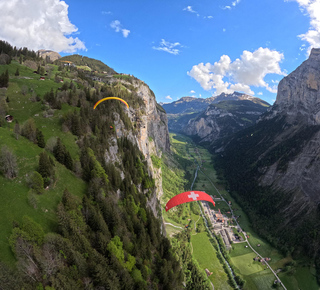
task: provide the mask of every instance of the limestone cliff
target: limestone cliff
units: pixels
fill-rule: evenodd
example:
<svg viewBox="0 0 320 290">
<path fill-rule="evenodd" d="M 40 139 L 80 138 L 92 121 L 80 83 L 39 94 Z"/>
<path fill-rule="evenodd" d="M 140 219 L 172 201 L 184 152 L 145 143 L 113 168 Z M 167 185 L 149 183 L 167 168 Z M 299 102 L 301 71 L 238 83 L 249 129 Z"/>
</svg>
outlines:
<svg viewBox="0 0 320 290">
<path fill-rule="evenodd" d="M 320 181 L 318 177 L 320 166 L 320 133 L 319 129 L 320 121 L 320 49 L 312 49 L 309 58 L 304 62 L 293 72 L 283 79 L 279 84 L 276 102 L 270 111 L 263 119 L 279 118 L 279 116 L 285 117 L 286 123 L 286 129 L 279 131 L 274 140 L 274 144 L 261 157 L 269 152 L 284 141 L 291 138 L 295 138 L 298 132 L 305 132 L 312 131 L 312 136 L 305 137 L 300 143 L 295 145 L 295 148 L 287 148 L 291 151 L 296 150 L 299 154 L 295 154 L 288 161 L 286 170 L 281 172 L 277 170 L 281 157 L 270 166 L 262 169 L 263 174 L 260 179 L 261 185 L 271 185 L 276 186 L 286 191 L 297 192 L 297 197 L 295 200 L 295 204 L 299 203 L 299 210 L 306 208 L 315 208 L 320 201 Z"/>
<path fill-rule="evenodd" d="M 271 113 L 271 117 L 275 116 L 278 114 L 282 113 L 286 115 L 287 122 L 292 123 L 298 118 L 300 123 L 303 122 L 312 125 L 320 124 L 320 49 L 313 48 L 308 59 L 301 64 L 298 68 L 280 81 L 278 88 L 277 98 Z"/>
<path fill-rule="evenodd" d="M 156 190 L 148 201 L 149 206 L 151 207 L 155 216 L 159 216 L 158 201 L 163 193 L 162 186 L 162 179 L 161 168 L 154 168 L 151 157 L 154 156 L 161 158 L 162 152 L 166 151 L 170 151 L 170 147 L 168 127 L 166 114 L 157 103 L 154 94 L 146 84 L 138 79 L 135 79 L 129 83 L 124 80 L 120 80 L 122 84 L 126 84 L 134 90 L 139 98 L 142 100 L 144 105 L 125 109 L 125 112 L 134 126 L 133 130 L 127 130 L 118 113 L 114 113 L 115 127 L 117 138 L 124 136 L 137 145 L 147 161 L 148 165 L 149 171 L 155 181 L 156 186 Z M 105 155 L 106 160 L 117 161 L 117 157 L 118 149 L 117 144 L 114 139 L 112 143 Z"/>
</svg>

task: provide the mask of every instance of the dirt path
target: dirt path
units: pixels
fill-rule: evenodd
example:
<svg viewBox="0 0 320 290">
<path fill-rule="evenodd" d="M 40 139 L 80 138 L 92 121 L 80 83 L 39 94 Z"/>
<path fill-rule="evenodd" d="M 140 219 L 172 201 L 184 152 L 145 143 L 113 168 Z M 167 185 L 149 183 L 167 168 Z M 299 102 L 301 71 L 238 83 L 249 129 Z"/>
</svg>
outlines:
<svg viewBox="0 0 320 290">
<path fill-rule="evenodd" d="M 170 225 L 176 228 L 183 229 L 182 227 L 178 226 L 175 225 L 170 223 L 164 222 L 164 224 L 169 225 Z"/>
</svg>

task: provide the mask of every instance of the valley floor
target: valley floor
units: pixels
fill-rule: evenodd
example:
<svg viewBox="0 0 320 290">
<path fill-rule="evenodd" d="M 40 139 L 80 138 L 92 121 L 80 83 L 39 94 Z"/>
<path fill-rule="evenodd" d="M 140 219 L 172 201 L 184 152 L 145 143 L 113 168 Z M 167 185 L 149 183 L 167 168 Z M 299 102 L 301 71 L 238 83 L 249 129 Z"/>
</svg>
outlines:
<svg viewBox="0 0 320 290">
<path fill-rule="evenodd" d="M 230 262 L 235 270 L 236 274 L 245 280 L 244 289 L 271 289 L 274 287 L 283 287 L 274 284 L 277 279 L 265 263 L 266 259 L 271 268 L 278 274 L 286 289 L 303 289 L 308 290 L 315 289 L 319 289 L 314 273 L 314 268 L 310 268 L 304 261 L 293 261 L 291 257 L 285 257 L 279 252 L 260 237 L 254 232 L 246 215 L 230 194 L 226 191 L 222 182 L 218 180 L 214 169 L 211 162 L 211 155 L 206 149 L 196 145 L 187 137 L 176 134 L 170 134 L 171 139 L 172 149 L 177 159 L 184 169 L 192 173 L 191 179 L 195 183 L 189 182 L 193 190 L 201 190 L 213 196 L 216 204 L 215 208 L 211 207 L 211 214 L 207 207 L 203 208 L 203 212 L 207 211 L 206 218 L 211 219 L 212 229 L 217 235 L 221 231 L 219 227 L 227 229 L 234 232 L 241 242 L 236 242 L 231 239 L 230 249 L 227 254 L 230 258 Z M 204 220 L 200 213 L 196 214 L 184 211 L 180 217 L 174 217 L 163 210 L 163 215 L 166 226 L 167 234 L 172 237 L 176 233 L 185 229 L 185 225 L 189 223 L 192 232 L 191 243 L 193 251 L 193 255 L 203 270 L 207 269 L 213 274 L 208 277 L 216 289 L 232 289 L 223 265 L 219 260 L 215 249 L 212 245 L 212 239 L 207 232 L 204 224 Z M 214 219 L 213 215 L 219 213 L 219 209 L 225 221 L 222 223 Z M 237 221 L 245 234 L 238 233 L 236 223 L 233 219 L 233 216 L 237 217 Z M 171 196 L 165 192 L 162 201 L 163 209 L 165 204 Z M 200 169 L 195 180 L 194 177 L 198 164 Z M 293 262 L 293 266 L 288 269 L 288 262 Z M 254 251 L 258 252 L 264 259 L 261 259 Z M 252 250 L 248 245 L 246 240 L 251 244 Z M 164 183 L 169 182 L 164 178 Z"/>
</svg>

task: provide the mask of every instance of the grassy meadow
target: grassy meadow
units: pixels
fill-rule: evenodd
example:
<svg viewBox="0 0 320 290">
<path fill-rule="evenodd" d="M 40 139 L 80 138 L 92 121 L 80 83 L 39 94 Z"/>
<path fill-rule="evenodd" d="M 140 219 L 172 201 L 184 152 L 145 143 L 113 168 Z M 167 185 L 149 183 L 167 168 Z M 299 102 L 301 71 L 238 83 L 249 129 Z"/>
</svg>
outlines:
<svg viewBox="0 0 320 290">
<path fill-rule="evenodd" d="M 226 290 L 233 289 L 228 283 L 228 278 L 216 254 L 216 252 L 211 243 L 209 234 L 206 232 L 202 232 L 191 236 L 191 240 L 193 251 L 193 255 L 198 262 L 201 268 L 206 269 L 214 273 L 208 277 L 216 289 L 224 289 Z"/>
<path fill-rule="evenodd" d="M 21 135 L 17 141 L 13 132 L 15 122 L 11 122 L 0 128 L 0 148 L 4 145 L 11 149 L 17 158 L 18 170 L 18 175 L 14 180 L 7 179 L 0 175 L 0 210 L 1 214 L 0 225 L 0 260 L 10 265 L 14 265 L 15 259 L 8 243 L 8 238 L 11 234 L 13 222 L 20 222 L 25 214 L 33 219 L 42 226 L 45 232 L 56 231 L 57 223 L 55 212 L 64 190 L 67 189 L 73 194 L 80 198 L 84 195 L 86 188 L 85 182 L 64 166 L 55 161 L 55 169 L 56 183 L 52 186 L 41 195 L 33 194 L 26 181 L 33 171 L 37 170 L 39 155 L 44 150 Z M 14 120 L 18 120 L 21 128 L 26 120 L 33 118 L 37 128 L 42 131 L 46 142 L 53 137 L 60 137 L 62 141 L 66 146 L 74 160 L 79 159 L 79 150 L 76 142 L 76 137 L 69 132 L 63 132 L 61 129 L 60 119 L 63 113 L 74 109 L 69 106 L 64 104 L 61 110 L 56 110 L 51 118 L 45 118 L 43 115 L 44 106 L 39 102 L 31 102 L 32 90 L 42 98 L 45 92 L 49 92 L 52 88 L 54 91 L 62 85 L 53 81 L 54 75 L 57 70 L 57 66 L 52 65 L 51 79 L 47 76 L 45 81 L 39 81 L 39 75 L 33 73 L 33 70 L 19 64 L 18 62 L 12 61 L 11 65 L 4 65 L 0 66 L 0 74 L 8 69 L 10 77 L 8 89 L 1 89 L 0 94 L 0 98 L 9 97 L 8 108 L 8 113 L 14 117 Z M 19 70 L 19 76 L 14 75 L 17 69 Z"/>
</svg>

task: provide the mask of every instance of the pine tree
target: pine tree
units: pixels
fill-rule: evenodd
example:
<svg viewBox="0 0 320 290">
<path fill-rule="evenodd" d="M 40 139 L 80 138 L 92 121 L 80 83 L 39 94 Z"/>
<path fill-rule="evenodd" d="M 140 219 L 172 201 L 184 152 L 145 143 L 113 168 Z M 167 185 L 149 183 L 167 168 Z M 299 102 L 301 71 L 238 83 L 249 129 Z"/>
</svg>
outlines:
<svg viewBox="0 0 320 290">
<path fill-rule="evenodd" d="M 44 137 L 42 131 L 37 128 L 36 131 L 36 135 L 37 143 L 40 148 L 44 148 L 45 146 L 45 142 Z"/>
<path fill-rule="evenodd" d="M 35 242 L 39 245 L 41 245 L 43 241 L 45 233 L 44 235 L 44 232 L 42 226 L 36 222 L 31 218 L 28 216 L 23 216 L 22 221 L 22 225 L 21 229 L 29 235 L 33 242 Z"/>
<path fill-rule="evenodd" d="M 8 87 L 9 81 L 9 74 L 7 69 L 5 72 L 0 75 L 0 87 Z"/>
<path fill-rule="evenodd" d="M 19 74 L 19 70 L 18 67 L 15 73 L 15 76 L 19 76 L 20 72 Z"/>
<path fill-rule="evenodd" d="M 31 177 L 30 184 L 31 188 L 38 194 L 40 194 L 44 193 L 44 182 L 42 177 L 39 172 L 35 171 L 34 171 Z"/>
<path fill-rule="evenodd" d="M 55 174 L 53 166 L 55 166 L 51 163 L 50 159 L 52 160 L 45 151 L 43 152 L 41 152 L 39 156 L 40 157 L 39 160 L 38 171 L 43 178 L 44 182 L 44 187 L 47 187 L 55 178 Z"/>
<path fill-rule="evenodd" d="M 35 119 L 29 118 L 24 124 L 22 130 L 22 135 L 29 139 L 30 141 L 35 142 L 36 142 L 36 126 L 34 120 Z"/>
<path fill-rule="evenodd" d="M 64 146 L 61 141 L 59 137 L 57 140 L 57 142 L 54 148 L 53 149 L 53 153 L 55 157 L 59 163 L 64 164 L 65 160 L 65 151 Z"/>
<path fill-rule="evenodd" d="M 8 87 L 9 83 L 9 75 L 8 68 L 5 73 L 5 85 L 3 86 Z"/>
<path fill-rule="evenodd" d="M 72 125 L 71 130 L 73 134 L 79 137 L 80 135 L 81 137 L 81 134 L 80 119 L 78 115 L 74 114 L 72 117 Z"/>
<path fill-rule="evenodd" d="M 73 161 L 71 156 L 69 152 L 70 151 L 65 151 L 64 165 L 70 170 L 73 170 Z"/>
<path fill-rule="evenodd" d="M 62 202 L 64 206 L 67 211 L 74 210 L 76 210 L 78 207 L 78 205 L 76 197 L 70 193 L 66 188 L 63 193 L 62 200 Z"/>
</svg>

